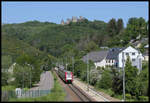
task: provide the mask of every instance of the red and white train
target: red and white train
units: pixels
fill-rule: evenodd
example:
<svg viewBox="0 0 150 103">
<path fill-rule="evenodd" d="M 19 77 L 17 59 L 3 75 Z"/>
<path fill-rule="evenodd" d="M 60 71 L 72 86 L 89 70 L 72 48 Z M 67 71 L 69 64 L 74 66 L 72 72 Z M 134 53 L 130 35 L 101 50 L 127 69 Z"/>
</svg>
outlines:
<svg viewBox="0 0 150 103">
<path fill-rule="evenodd" d="M 63 66 L 60 66 L 57 68 L 54 69 L 56 70 L 58 75 L 62 78 L 65 83 L 72 83 L 73 81 L 73 73 L 70 71 L 65 70 Z"/>
</svg>

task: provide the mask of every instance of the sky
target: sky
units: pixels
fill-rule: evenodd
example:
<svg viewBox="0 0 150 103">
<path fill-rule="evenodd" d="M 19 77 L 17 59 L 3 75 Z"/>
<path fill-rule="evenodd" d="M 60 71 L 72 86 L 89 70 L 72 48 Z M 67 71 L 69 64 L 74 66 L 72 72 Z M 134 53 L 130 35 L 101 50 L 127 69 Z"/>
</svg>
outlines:
<svg viewBox="0 0 150 103">
<path fill-rule="evenodd" d="M 2 5 L 2 23 L 20 23 L 28 21 L 37 20 L 43 22 L 45 22 L 46 21 L 55 23 L 60 24 L 62 18 L 65 22 L 69 17 L 71 20 L 72 16 L 76 16 L 77 17 L 82 16 L 86 18 L 91 21 L 95 20 L 99 20 L 103 21 L 107 23 L 110 19 L 114 18 L 117 20 L 122 17 L 124 24 L 125 27 L 127 23 L 129 18 L 134 17 L 143 17 L 147 22 L 148 18 L 148 1 L 138 2 L 113 2 L 67 2 L 9 2 L 11 1 L 4 2 L 3 0 Z"/>
</svg>

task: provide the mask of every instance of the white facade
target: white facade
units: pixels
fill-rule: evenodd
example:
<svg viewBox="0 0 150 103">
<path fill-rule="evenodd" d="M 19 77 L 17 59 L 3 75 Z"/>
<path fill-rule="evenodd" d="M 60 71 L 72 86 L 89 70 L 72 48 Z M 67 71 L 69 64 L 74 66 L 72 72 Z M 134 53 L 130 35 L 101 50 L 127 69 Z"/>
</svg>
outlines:
<svg viewBox="0 0 150 103">
<path fill-rule="evenodd" d="M 103 60 L 99 62 L 96 62 L 94 63 L 97 69 L 98 65 L 100 67 L 104 67 L 105 69 L 106 63 L 106 59 L 103 59 Z"/>
<path fill-rule="evenodd" d="M 142 68 L 142 60 L 144 59 L 141 53 L 137 50 L 130 46 L 129 47 L 119 53 L 118 58 L 118 65 L 121 69 L 123 66 L 123 57 L 125 61 L 126 61 L 128 54 L 132 63 L 132 66 L 136 66 L 140 71 Z M 125 63 L 124 61 L 124 65 L 125 67 Z"/>
<path fill-rule="evenodd" d="M 145 61 L 149 61 L 149 56 L 147 55 L 145 55 L 144 58 Z"/>
</svg>

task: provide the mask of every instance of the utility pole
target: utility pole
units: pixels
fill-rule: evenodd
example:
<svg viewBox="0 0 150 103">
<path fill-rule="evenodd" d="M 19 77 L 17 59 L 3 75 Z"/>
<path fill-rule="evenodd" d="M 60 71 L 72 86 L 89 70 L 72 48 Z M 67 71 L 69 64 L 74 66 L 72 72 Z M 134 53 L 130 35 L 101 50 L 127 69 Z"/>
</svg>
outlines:
<svg viewBox="0 0 150 103">
<path fill-rule="evenodd" d="M 32 84 L 31 83 L 32 82 L 31 77 L 31 72 L 33 71 L 30 70 L 30 89 Z M 31 69 L 33 69 L 32 65 L 31 64 Z"/>
<path fill-rule="evenodd" d="M 72 63 L 73 73 L 74 75 L 74 57 L 72 57 Z"/>
<path fill-rule="evenodd" d="M 125 74 L 124 63 L 125 61 L 124 56 L 124 52 L 122 52 L 122 56 L 123 68 L 123 101 L 125 101 Z"/>
<path fill-rule="evenodd" d="M 66 64 L 65 62 L 66 66 L 66 71 L 67 69 L 67 58 L 65 58 L 66 60 Z"/>
<path fill-rule="evenodd" d="M 24 87 L 24 71 L 23 73 L 23 89 Z"/>
<path fill-rule="evenodd" d="M 87 91 L 89 91 L 89 58 L 87 53 Z"/>
</svg>

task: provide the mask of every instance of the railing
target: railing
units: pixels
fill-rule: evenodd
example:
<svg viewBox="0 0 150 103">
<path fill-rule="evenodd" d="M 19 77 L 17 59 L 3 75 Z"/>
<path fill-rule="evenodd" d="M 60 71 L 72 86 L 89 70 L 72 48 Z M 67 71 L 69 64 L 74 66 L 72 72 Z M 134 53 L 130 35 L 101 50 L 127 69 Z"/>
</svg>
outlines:
<svg viewBox="0 0 150 103">
<path fill-rule="evenodd" d="M 11 98 L 33 98 L 43 96 L 49 95 L 48 94 L 52 92 L 49 90 L 22 90 L 20 91 L 15 92 L 17 91 L 2 91 L 1 100 L 3 101 L 7 101 Z"/>
</svg>

